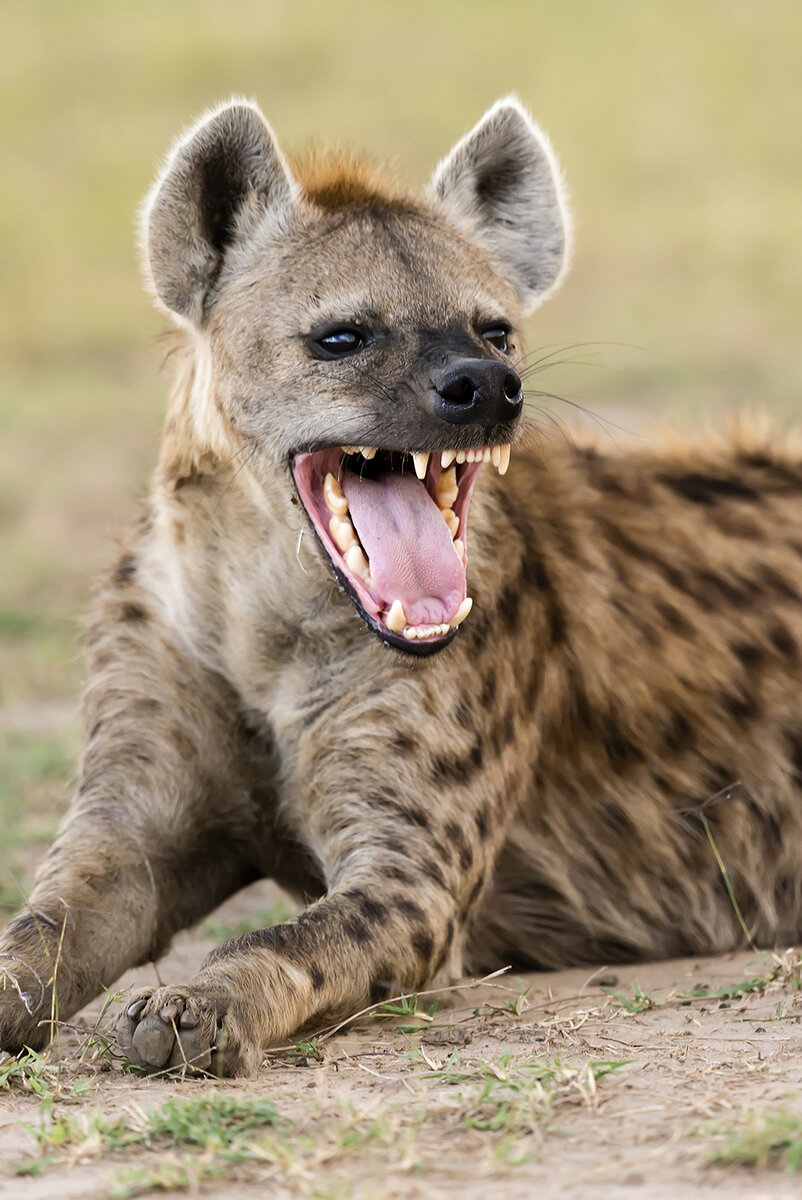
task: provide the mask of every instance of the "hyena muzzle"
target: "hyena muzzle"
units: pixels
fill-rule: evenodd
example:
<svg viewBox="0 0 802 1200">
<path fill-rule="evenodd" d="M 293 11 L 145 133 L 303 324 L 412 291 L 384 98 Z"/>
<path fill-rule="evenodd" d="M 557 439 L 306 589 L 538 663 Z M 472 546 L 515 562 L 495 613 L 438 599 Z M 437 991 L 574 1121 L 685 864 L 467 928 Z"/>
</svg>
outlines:
<svg viewBox="0 0 802 1200">
<path fill-rule="evenodd" d="M 551 147 L 514 99 L 498 103 L 443 161 L 423 195 L 408 194 L 347 154 L 288 165 L 258 108 L 236 101 L 208 115 L 176 144 L 144 210 L 145 268 L 158 303 L 175 319 L 175 372 L 160 461 L 139 525 L 95 599 L 87 634 L 86 742 L 75 799 L 26 906 L 0 942 L 0 1048 L 11 1051 L 46 1040 L 54 989 L 63 1019 L 249 881 L 271 877 L 306 906 L 297 919 L 226 942 L 186 986 L 145 988 L 128 1000 L 117 1024 L 120 1047 L 140 1067 L 250 1071 L 266 1046 L 396 992 L 506 961 L 530 967 L 730 949 L 743 937 L 706 835 L 713 832 L 756 940 L 795 938 L 802 909 L 799 857 L 802 736 L 798 710 L 802 556 L 799 458 L 743 436 L 718 447 L 613 455 L 525 436 L 521 318 L 559 282 L 567 259 L 567 218 Z"/>
</svg>

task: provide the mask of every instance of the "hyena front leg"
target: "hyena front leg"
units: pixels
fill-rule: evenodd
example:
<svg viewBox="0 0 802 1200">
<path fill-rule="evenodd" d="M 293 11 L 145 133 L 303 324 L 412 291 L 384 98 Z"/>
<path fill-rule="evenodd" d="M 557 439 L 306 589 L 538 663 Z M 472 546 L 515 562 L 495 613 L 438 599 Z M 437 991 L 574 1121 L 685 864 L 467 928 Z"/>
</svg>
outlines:
<svg viewBox="0 0 802 1200">
<path fill-rule="evenodd" d="M 416 777 L 415 761 L 363 762 L 351 756 L 349 768 L 329 768 L 306 780 L 302 834 L 321 863 L 328 893 L 293 921 L 234 939 L 214 951 L 188 986 L 144 991 L 123 1015 L 119 1028 L 123 1042 L 141 1046 L 140 1065 L 153 1070 L 188 1062 L 216 1073 L 234 1074 L 251 1070 L 260 1062 L 262 1048 L 284 1040 L 300 1029 L 318 1027 L 395 992 L 420 989 L 446 968 L 452 976 L 460 973 L 463 928 L 487 883 L 504 824 L 489 817 L 487 780 L 470 760 L 447 762 L 452 780 Z M 449 786 L 459 789 L 459 804 L 446 804 L 443 818 L 429 801 L 435 795 L 441 803 Z M 317 745 L 317 760 L 337 761 L 333 744 Z"/>
<path fill-rule="evenodd" d="M 51 1014 L 66 1019 L 130 967 L 160 955 L 176 931 L 192 923 L 255 875 L 251 850 L 259 835 L 242 772 L 246 761 L 229 691 L 178 652 L 143 603 L 104 604 L 88 643 L 90 678 L 85 707 L 90 735 L 81 762 L 77 792 L 58 837 L 46 857 L 26 909 L 13 920 L 0 940 L 0 1050 L 39 1047 L 48 1039 Z"/>
</svg>

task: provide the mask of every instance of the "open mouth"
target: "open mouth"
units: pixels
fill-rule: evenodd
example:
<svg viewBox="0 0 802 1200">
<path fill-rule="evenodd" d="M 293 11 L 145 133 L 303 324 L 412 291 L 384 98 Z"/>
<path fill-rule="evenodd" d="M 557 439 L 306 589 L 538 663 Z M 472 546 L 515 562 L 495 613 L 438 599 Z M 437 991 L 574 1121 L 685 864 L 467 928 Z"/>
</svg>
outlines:
<svg viewBox="0 0 802 1200">
<path fill-rule="evenodd" d="M 345 585 L 369 626 L 387 643 L 411 653 L 428 654 L 447 645 L 469 613 L 473 602 L 467 594 L 467 520 L 471 494 L 479 471 L 485 463 L 491 463 L 504 475 L 511 455 L 508 444 L 455 451 L 406 453 L 363 446 L 344 446 L 296 454 L 291 465 L 298 493 L 341 582 Z"/>
</svg>

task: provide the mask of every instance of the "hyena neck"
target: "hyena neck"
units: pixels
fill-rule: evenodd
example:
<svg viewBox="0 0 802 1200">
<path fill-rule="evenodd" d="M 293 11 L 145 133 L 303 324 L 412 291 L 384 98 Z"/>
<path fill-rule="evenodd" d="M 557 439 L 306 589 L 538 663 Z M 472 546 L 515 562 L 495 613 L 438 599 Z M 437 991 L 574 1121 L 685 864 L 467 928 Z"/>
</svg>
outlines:
<svg viewBox="0 0 802 1200">
<path fill-rule="evenodd" d="M 253 446 L 242 438 L 228 420 L 215 389 L 214 369 L 209 346 L 199 334 L 191 338 L 181 331 L 169 350 L 176 371 L 169 397 L 159 462 L 151 494 L 153 548 L 160 589 L 171 597 L 164 610 L 185 614 L 194 605 L 193 620 L 180 622 L 182 637 L 188 629 L 197 630 L 197 642 L 206 646 L 221 646 L 223 656 L 235 635 L 250 646 L 256 639 L 289 649 L 301 636 L 311 637 L 336 615 L 337 590 L 306 527 L 288 472 L 266 470 L 252 461 Z"/>
</svg>

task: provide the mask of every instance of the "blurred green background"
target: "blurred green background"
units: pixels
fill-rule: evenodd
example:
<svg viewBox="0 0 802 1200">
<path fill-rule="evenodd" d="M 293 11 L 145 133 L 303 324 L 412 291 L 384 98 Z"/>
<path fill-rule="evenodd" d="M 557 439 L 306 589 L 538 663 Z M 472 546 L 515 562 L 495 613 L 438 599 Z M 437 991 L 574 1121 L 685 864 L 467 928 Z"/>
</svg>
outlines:
<svg viewBox="0 0 802 1200">
<path fill-rule="evenodd" d="M 11 903 L 65 801 L 79 740 L 76 706 L 80 684 L 79 621 L 94 570 L 111 556 L 113 539 L 147 481 L 158 439 L 163 393 L 158 335 L 163 326 L 140 287 L 134 232 L 136 208 L 173 136 L 205 107 L 235 92 L 257 98 L 287 148 L 300 148 L 310 139 L 352 142 L 396 163 L 404 178 L 423 183 L 437 160 L 498 96 L 516 90 L 554 140 L 573 198 L 577 239 L 573 270 L 559 295 L 531 320 L 530 346 L 594 341 L 590 367 L 559 366 L 541 378 L 544 387 L 642 428 L 657 414 L 718 418 L 729 407 L 758 403 L 792 415 L 799 404 L 802 216 L 802 4 L 797 0 L 552 0 L 307 3 L 302 0 L 137 0 L 28 0 L 4 6 L 0 116 L 4 168 L 0 174 L 0 346 L 4 381 L 0 402 L 0 899 Z"/>
</svg>

